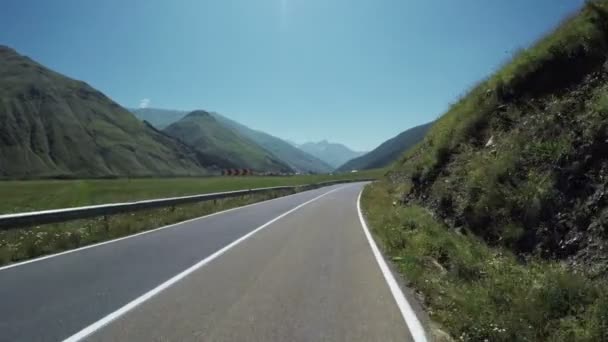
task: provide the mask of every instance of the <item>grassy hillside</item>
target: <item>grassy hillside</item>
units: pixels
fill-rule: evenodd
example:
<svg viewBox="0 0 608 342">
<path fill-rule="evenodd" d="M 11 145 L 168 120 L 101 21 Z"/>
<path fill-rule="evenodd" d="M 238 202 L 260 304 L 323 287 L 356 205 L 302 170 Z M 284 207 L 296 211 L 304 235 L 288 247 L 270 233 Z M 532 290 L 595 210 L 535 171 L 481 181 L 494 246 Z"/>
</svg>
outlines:
<svg viewBox="0 0 608 342">
<path fill-rule="evenodd" d="M 366 153 L 354 151 L 344 145 L 337 143 L 331 143 L 325 140 L 316 143 L 310 142 L 297 146 L 298 148 L 315 157 L 320 159 L 334 168 L 337 168 L 352 159 L 361 156 Z"/>
<path fill-rule="evenodd" d="M 216 113 L 211 113 L 217 120 L 234 131 L 252 140 L 278 158 L 287 164 L 293 169 L 299 172 L 327 173 L 331 172 L 334 168 L 321 160 L 305 152 L 278 138 L 263 132 L 255 130 L 236 122 Z"/>
<path fill-rule="evenodd" d="M 161 130 L 174 123 L 178 121 L 189 113 L 186 111 L 172 110 L 152 108 L 140 108 L 136 109 L 129 109 L 138 119 L 147 121 L 153 126 Z"/>
<path fill-rule="evenodd" d="M 204 111 L 195 111 L 190 113 L 180 120 L 170 125 L 164 129 L 164 132 L 186 143 L 207 155 L 214 155 L 227 161 L 226 167 L 243 168 L 249 168 L 259 172 L 270 171 L 279 172 L 277 171 L 289 172 L 293 171 L 287 165 L 260 147 L 254 142 L 238 134 L 227 128 L 208 113 Z"/>
<path fill-rule="evenodd" d="M 565 21 L 551 34 L 530 48 L 521 52 L 496 73 L 475 87 L 434 124 L 423 142 L 403 156 L 384 180 L 366 191 L 364 204 L 371 223 L 388 253 L 422 296 L 431 316 L 456 338 L 473 341 L 598 341 L 608 340 L 608 298 L 604 290 L 608 284 L 608 196 L 608 71 L 606 60 L 608 53 L 608 1 L 592 1 L 581 12 Z"/>
<path fill-rule="evenodd" d="M 168 137 L 136 119 L 133 115 L 108 98 L 85 83 L 71 79 L 52 71 L 7 47 L 0 46 L 0 177 L 51 177 L 55 176 L 88 177 L 115 175 L 188 175 L 203 174 L 206 161 L 193 150 L 172 138 Z"/>
<path fill-rule="evenodd" d="M 353 159 L 338 167 L 339 171 L 359 170 L 380 168 L 385 167 L 396 161 L 403 153 L 417 144 L 422 141 L 425 135 L 433 123 L 428 123 L 423 125 L 417 126 L 407 130 L 392 138 L 383 143 L 375 149 L 359 157 Z"/>
</svg>

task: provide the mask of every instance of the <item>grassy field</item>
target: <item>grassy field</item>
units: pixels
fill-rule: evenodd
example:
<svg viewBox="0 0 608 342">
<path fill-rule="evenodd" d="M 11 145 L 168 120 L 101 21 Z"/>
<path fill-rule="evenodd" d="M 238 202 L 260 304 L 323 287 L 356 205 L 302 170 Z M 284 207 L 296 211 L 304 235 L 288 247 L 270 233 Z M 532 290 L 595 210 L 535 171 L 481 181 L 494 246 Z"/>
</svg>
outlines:
<svg viewBox="0 0 608 342">
<path fill-rule="evenodd" d="M 51 180 L 29 181 L 0 181 L 0 193 L 2 197 L 0 204 L 0 214 L 49 209 L 138 200 L 178 196 L 234 190 L 278 186 L 285 186 L 307 184 L 340 179 L 352 179 L 379 178 L 385 171 L 380 169 L 355 173 L 350 173 L 331 175 L 310 175 L 275 177 L 219 177 L 197 178 L 163 178 L 157 179 L 151 178 L 100 180 Z"/>
<path fill-rule="evenodd" d="M 90 180 L 72 181 L 14 181 L 0 182 L 0 192 L 5 196 L 0 206 L 4 212 L 14 212 L 86 205 L 100 203 L 116 202 L 253 188 L 292 185 L 301 185 L 341 179 L 379 178 L 383 173 L 382 169 L 353 174 L 277 177 L 217 177 L 201 178 Z M 166 208 L 155 209 L 75 221 L 4 231 L 0 231 L 0 265 L 29 259 L 133 234 L 223 210 L 291 194 L 295 190 L 282 190 L 264 194 L 258 194 Z"/>
</svg>

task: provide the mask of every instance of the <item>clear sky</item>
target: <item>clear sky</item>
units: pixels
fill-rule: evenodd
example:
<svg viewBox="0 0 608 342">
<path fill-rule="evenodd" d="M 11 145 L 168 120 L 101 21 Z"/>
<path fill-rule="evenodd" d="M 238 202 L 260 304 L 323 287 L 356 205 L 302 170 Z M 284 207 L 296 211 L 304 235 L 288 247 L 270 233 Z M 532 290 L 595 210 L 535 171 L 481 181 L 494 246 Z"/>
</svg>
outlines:
<svg viewBox="0 0 608 342">
<path fill-rule="evenodd" d="M 0 10 L 0 44 L 8 45 L 61 73 L 87 82 L 126 107 L 147 106 L 172 109 L 205 109 L 219 112 L 250 126 L 296 142 L 326 139 L 343 143 L 358 150 L 369 150 L 407 128 L 433 120 L 470 87 L 505 61 L 514 50 L 528 45 L 555 26 L 564 17 L 581 6 L 584 0 L 96 0 L 3 0 Z"/>
</svg>

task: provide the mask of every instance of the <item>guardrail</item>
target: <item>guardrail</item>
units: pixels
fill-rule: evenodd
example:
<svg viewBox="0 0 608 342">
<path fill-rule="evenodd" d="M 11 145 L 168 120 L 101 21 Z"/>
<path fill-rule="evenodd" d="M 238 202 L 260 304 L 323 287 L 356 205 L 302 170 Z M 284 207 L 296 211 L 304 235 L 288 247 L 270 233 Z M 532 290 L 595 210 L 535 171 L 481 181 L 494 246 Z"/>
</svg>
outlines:
<svg viewBox="0 0 608 342">
<path fill-rule="evenodd" d="M 0 215 L 0 230 L 8 230 L 23 227 L 53 223 L 63 222 L 80 219 L 111 215 L 148 209 L 167 207 L 184 204 L 244 196 L 246 195 L 266 193 L 274 191 L 289 190 L 308 190 L 337 184 L 357 182 L 373 181 L 373 179 L 363 179 L 359 180 L 351 180 L 333 181 L 311 184 L 291 186 L 283 186 L 262 188 L 224 192 L 178 197 L 137 201 L 135 202 L 107 204 L 40 211 Z"/>
</svg>

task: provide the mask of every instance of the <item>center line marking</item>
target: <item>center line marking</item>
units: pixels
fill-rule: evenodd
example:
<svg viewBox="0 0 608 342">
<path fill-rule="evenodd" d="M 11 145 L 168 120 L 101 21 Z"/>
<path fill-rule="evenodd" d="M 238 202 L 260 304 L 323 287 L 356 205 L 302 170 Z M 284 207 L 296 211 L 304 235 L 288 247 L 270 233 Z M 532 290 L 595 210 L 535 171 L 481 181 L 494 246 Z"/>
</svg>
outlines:
<svg viewBox="0 0 608 342">
<path fill-rule="evenodd" d="M 280 219 L 309 204 L 319 199 L 336 191 L 346 188 L 351 185 L 347 185 L 327 192 L 301 204 L 278 216 L 222 248 L 211 255 L 173 277 L 151 290 L 97 321 L 64 340 L 64 342 L 74 342 L 82 340 L 105 326 L 158 294 L 207 264 L 220 256 L 229 250 L 261 230 L 267 227 Z"/>
</svg>

